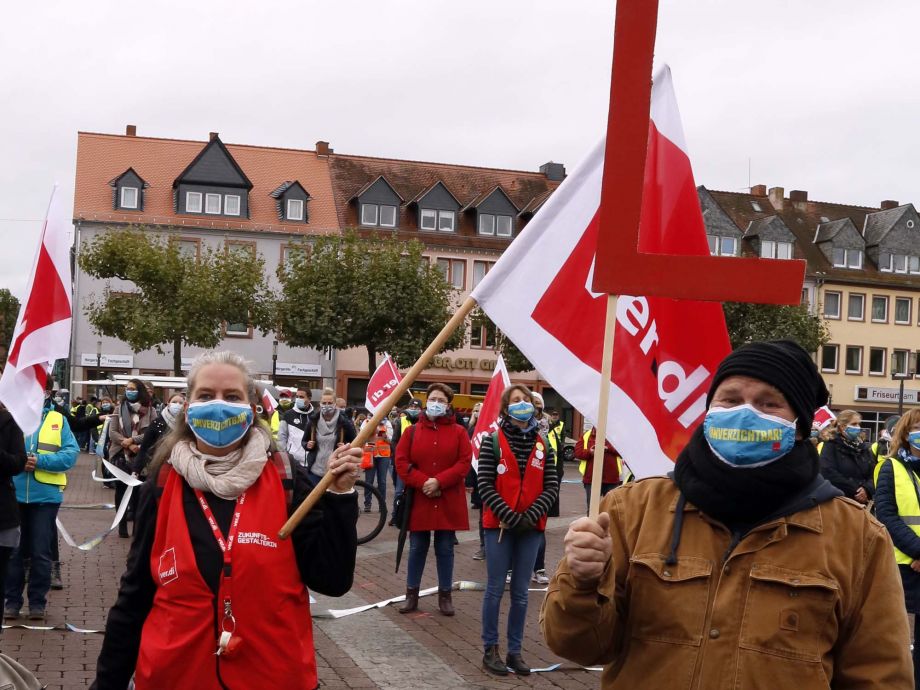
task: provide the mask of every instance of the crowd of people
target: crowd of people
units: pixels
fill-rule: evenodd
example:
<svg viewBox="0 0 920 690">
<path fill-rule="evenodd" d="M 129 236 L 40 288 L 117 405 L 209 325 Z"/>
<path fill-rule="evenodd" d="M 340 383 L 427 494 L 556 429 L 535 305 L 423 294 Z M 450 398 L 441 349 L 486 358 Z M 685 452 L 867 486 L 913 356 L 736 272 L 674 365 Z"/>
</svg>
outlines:
<svg viewBox="0 0 920 690">
<path fill-rule="evenodd" d="M 349 446 L 370 419 L 324 388 L 316 405 L 307 386 L 281 392 L 276 413 L 267 415 L 247 363 L 231 352 L 213 352 L 198 358 L 189 372 L 186 391 L 159 403 L 142 380 L 130 380 L 119 400 L 100 398 L 66 407 L 62 395 L 48 393 L 39 428 L 25 435 L 0 407 L 0 573 L 5 589 L 4 619 L 43 619 L 58 557 L 55 520 L 80 449 L 98 447 L 117 468 L 146 479 L 119 533 L 134 525 L 127 567 L 108 618 L 93 689 L 110 689 L 180 687 L 289 687 L 315 688 L 318 682 L 306 588 L 334 596 L 349 591 L 355 571 L 359 509 L 373 510 L 367 495 L 354 490 L 359 476 L 401 507 L 409 544 L 403 614 L 418 611 L 422 579 L 433 544 L 440 615 L 455 616 L 452 589 L 457 532 L 470 530 L 474 509 L 486 582 L 480 611 L 483 670 L 496 676 L 530 674 L 523 643 L 530 583 L 549 584 L 539 620 L 549 648 L 582 665 L 604 665 L 602 688 L 716 687 L 729 679 L 734 687 L 835 688 L 920 688 L 920 650 L 911 652 L 907 613 L 920 614 L 920 409 L 890 419 L 872 444 L 856 411 L 843 409 L 825 427 L 813 422 L 813 412 L 827 403 L 827 390 L 811 358 L 794 343 L 779 341 L 742 347 L 725 358 L 713 378 L 705 415 L 669 476 L 636 482 L 614 446 L 604 442 L 600 513 L 573 521 L 564 537 L 564 558 L 551 578 L 544 565 L 548 518 L 557 516 L 568 436 L 558 410 L 547 408 L 541 395 L 515 383 L 503 391 L 496 428 L 476 439 L 478 467 L 472 470 L 472 437 L 481 408 L 458 414 L 452 387 L 438 382 L 376 425 L 362 449 Z M 316 507 L 285 542 L 274 537 L 293 510 L 328 471 L 334 480 Z M 590 494 L 597 435 L 589 428 L 573 444 L 587 498 Z M 504 641 L 497 625 L 506 588 L 510 599 Z"/>
</svg>

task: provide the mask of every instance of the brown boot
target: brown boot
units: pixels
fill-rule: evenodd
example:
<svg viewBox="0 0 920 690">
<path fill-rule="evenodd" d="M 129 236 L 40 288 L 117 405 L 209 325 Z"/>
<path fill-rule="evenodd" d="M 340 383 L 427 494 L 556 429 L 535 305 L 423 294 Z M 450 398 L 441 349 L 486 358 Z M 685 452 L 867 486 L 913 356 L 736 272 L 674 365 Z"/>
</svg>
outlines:
<svg viewBox="0 0 920 690">
<path fill-rule="evenodd" d="M 405 602 L 397 611 L 402 614 L 413 612 L 418 609 L 419 591 L 418 587 L 413 588 L 407 587 Z"/>
<path fill-rule="evenodd" d="M 440 613 L 445 616 L 455 616 L 455 611 L 452 602 L 451 590 L 442 591 L 438 590 L 438 605 Z"/>
</svg>

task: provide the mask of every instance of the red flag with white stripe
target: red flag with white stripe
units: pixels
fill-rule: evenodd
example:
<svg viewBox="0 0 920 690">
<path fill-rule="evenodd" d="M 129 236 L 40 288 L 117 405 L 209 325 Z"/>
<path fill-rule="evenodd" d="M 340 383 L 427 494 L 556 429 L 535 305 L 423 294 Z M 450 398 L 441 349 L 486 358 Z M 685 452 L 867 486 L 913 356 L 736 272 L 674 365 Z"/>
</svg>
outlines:
<svg viewBox="0 0 920 690">
<path fill-rule="evenodd" d="M 486 395 L 481 406 L 480 410 L 471 440 L 473 452 L 473 468 L 478 469 L 478 453 L 484 439 L 494 431 L 498 429 L 498 419 L 500 411 L 501 394 L 510 384 L 510 378 L 503 357 L 499 355 Z"/>
<path fill-rule="evenodd" d="M 605 150 L 602 141 L 552 196 L 471 295 L 558 392 L 591 420 L 597 418 L 607 296 L 591 292 L 599 219 L 600 194 Z M 717 365 L 730 350 L 721 304 L 621 295 L 618 300 L 607 436 L 638 477 L 668 472 L 705 412 L 705 396 Z M 640 252 L 705 255 L 709 248 L 669 71 L 666 67 L 656 77 L 653 88 L 639 243 Z"/>
<path fill-rule="evenodd" d="M 279 405 L 267 387 L 263 388 L 262 397 L 261 395 L 263 411 L 268 415 L 272 415 Z"/>
<path fill-rule="evenodd" d="M 72 323 L 72 289 L 70 263 L 70 223 L 59 191 L 55 185 L 44 222 L 38 251 L 34 262 L 26 299 L 21 308 L 10 346 L 6 365 L 0 378 L 0 400 L 8 409 L 24 433 L 31 433 L 39 427 L 48 376 L 56 360 L 68 358 Z"/>
<path fill-rule="evenodd" d="M 369 381 L 366 393 L 365 407 L 371 414 L 375 413 L 377 408 L 393 391 L 402 379 L 397 367 L 388 353 L 384 353 L 384 358 L 375 371 Z"/>
</svg>

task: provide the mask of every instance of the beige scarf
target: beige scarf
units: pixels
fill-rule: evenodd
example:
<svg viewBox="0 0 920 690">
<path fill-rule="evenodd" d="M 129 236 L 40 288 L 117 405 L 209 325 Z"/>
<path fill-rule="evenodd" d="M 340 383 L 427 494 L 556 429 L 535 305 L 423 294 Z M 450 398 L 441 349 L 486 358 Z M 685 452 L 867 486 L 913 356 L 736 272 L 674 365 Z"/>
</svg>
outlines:
<svg viewBox="0 0 920 690">
<path fill-rule="evenodd" d="M 221 498 L 233 500 L 237 498 L 251 486 L 259 477 L 267 460 L 267 452 L 270 446 L 270 437 L 266 431 L 259 426 L 255 426 L 244 445 L 221 457 L 204 454 L 191 441 L 182 441 L 176 444 L 172 451 L 169 461 L 172 466 L 188 483 L 192 488 L 207 491 Z"/>
</svg>

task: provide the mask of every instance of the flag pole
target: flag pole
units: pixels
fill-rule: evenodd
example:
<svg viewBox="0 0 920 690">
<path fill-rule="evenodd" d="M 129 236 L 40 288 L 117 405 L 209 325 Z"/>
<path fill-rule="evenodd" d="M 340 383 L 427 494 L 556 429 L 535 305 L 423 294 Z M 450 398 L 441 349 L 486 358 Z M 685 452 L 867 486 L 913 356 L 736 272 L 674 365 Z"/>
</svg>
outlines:
<svg viewBox="0 0 920 690">
<path fill-rule="evenodd" d="M 599 509 L 604 457 L 606 438 L 614 342 L 617 304 L 617 295 L 608 294 L 607 298 L 599 400 L 592 473 L 589 508 L 589 517 L 597 517 Z"/>
<path fill-rule="evenodd" d="M 350 444 L 352 448 L 361 448 L 376 430 L 378 425 L 410 387 L 417 377 L 428 365 L 432 359 L 475 307 L 477 303 L 472 297 L 467 297 L 448 322 L 402 379 L 392 393 L 380 403 L 372 417 L 357 434 L 356 438 Z M 308 496 L 295 511 L 279 531 L 278 537 L 285 540 L 316 504 L 336 477 L 327 471 Z"/>
</svg>

